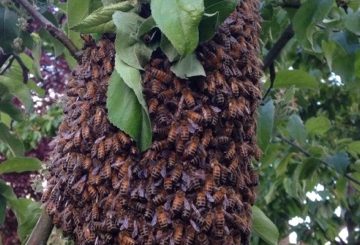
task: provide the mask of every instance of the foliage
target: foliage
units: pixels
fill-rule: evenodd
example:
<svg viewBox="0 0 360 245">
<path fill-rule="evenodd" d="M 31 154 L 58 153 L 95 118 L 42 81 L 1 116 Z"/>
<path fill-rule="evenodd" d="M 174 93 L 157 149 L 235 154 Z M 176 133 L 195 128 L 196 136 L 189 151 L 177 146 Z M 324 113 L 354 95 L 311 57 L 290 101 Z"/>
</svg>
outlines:
<svg viewBox="0 0 360 245">
<path fill-rule="evenodd" d="M 282 51 L 275 63 L 274 88 L 259 110 L 258 141 L 264 154 L 257 166 L 260 174 L 260 182 L 257 205 L 277 226 L 280 238 L 285 238 L 295 231 L 300 241 L 313 244 L 335 243 L 339 241 L 339 233 L 345 226 L 349 234 L 347 239 L 349 244 L 359 240 L 360 208 L 358 197 L 360 186 L 353 182 L 360 179 L 360 116 L 359 94 L 360 66 L 360 2 L 355 0 L 340 1 L 330 0 L 261 0 L 261 11 L 263 19 L 262 54 L 264 58 L 290 23 L 295 33 Z M 65 3 L 56 1 L 35 1 L 41 4 L 40 12 L 59 27 L 65 30 L 73 42 L 80 48 L 83 42 L 76 31 L 99 34 L 111 31 L 117 33 L 117 49 L 116 68 L 118 75 L 110 84 L 108 107 L 112 122 L 129 133 L 144 151 L 149 145 L 151 130 L 146 109 L 143 102 L 140 74 L 154 49 L 160 47 L 172 63 L 172 71 L 181 77 L 203 76 L 204 72 L 193 52 L 200 42 L 210 39 L 218 26 L 233 10 L 237 1 L 227 0 L 179 1 L 150 1 L 154 16 L 145 19 L 138 16 L 135 1 L 69 0 Z M 13 101 L 18 98 L 24 106 L 27 114 L 33 110 L 31 94 L 35 92 L 36 78 L 40 77 L 38 52 L 40 48 L 44 51 L 65 56 L 70 65 L 75 63 L 59 42 L 42 30 L 29 24 L 31 18 L 12 2 L 0 6 L 0 45 L 6 53 L 12 55 L 2 64 L 0 77 L 1 145 L 0 150 L 8 157 L 23 157 L 24 149 L 31 149 L 43 134 L 53 134 L 59 121 L 59 110 L 53 108 L 47 116 L 32 115 L 30 123 L 23 121 L 29 117 Z M 253 239 L 253 244 L 273 243 L 276 231 L 268 233 L 257 231 L 269 220 L 262 218 L 263 222 L 254 221 L 254 229 L 258 232 Z M 14 54 L 18 55 L 32 75 L 28 83 L 24 83 L 23 69 L 17 60 L 13 60 L 11 67 L 2 72 Z M 124 105 L 117 95 L 125 90 L 134 109 L 126 115 L 118 105 Z M 0 187 L 0 222 L 3 218 L 4 203 L 11 203 L 8 198 L 9 187 Z M 294 226 L 288 223 L 293 217 L 300 217 L 305 221 Z M 266 70 L 264 77 L 266 90 L 271 82 Z M 24 53 L 25 47 L 32 51 L 32 59 Z M 186 29 L 175 27 L 181 23 L 189 23 Z M 163 14 L 164 8 L 173 10 L 174 14 Z M 185 6 L 189 12 L 178 9 L 176 4 Z M 262 213 L 254 210 L 255 217 L 262 217 Z M 32 207 L 24 210 L 29 216 Z M 58 11 L 50 11 L 54 5 Z M 68 21 L 62 21 L 65 14 Z M 24 206 L 26 201 L 20 201 Z"/>
</svg>

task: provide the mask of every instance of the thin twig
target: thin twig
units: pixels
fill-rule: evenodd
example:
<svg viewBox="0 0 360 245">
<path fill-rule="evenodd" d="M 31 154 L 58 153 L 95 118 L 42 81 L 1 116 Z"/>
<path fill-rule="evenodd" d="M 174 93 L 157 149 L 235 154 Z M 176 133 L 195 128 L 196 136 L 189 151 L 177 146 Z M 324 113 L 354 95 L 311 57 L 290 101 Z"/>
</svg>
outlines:
<svg viewBox="0 0 360 245">
<path fill-rule="evenodd" d="M 311 154 L 304 149 L 300 146 L 293 142 L 288 139 L 287 139 L 280 135 L 276 136 L 284 142 L 290 145 L 295 148 L 300 152 L 304 154 L 305 156 L 310 157 L 311 157 Z M 360 185 L 360 181 L 357 180 L 347 173 L 343 176 L 355 183 L 359 185 Z M 328 167 L 332 167 L 329 163 L 321 159 L 318 159 L 320 162 Z"/>
<path fill-rule="evenodd" d="M 289 24 L 280 37 L 274 45 L 270 50 L 264 59 L 263 64 L 263 70 L 265 70 L 274 62 L 281 52 L 282 50 L 291 39 L 294 35 L 294 32 L 291 24 Z"/>
<path fill-rule="evenodd" d="M 262 99 L 262 106 L 265 101 L 267 97 L 271 91 L 274 85 L 275 80 L 276 76 L 276 73 L 274 63 L 271 63 L 270 67 L 269 65 L 270 79 L 270 85 Z"/>
<path fill-rule="evenodd" d="M 78 53 L 78 49 L 71 40 L 67 37 L 63 31 L 59 29 L 42 15 L 26 0 L 13 0 L 18 3 L 25 8 L 28 13 L 36 20 L 40 22 L 43 27 L 55 38 L 61 42 L 69 51 L 72 56 L 79 62 L 80 58 L 79 54 Z"/>
<path fill-rule="evenodd" d="M 22 60 L 18 55 L 14 54 L 13 55 L 14 59 L 17 61 L 20 66 L 22 70 L 23 80 L 24 83 L 27 83 L 28 79 L 28 76 L 29 70 L 26 66 Z"/>
<path fill-rule="evenodd" d="M 9 61 L 6 66 L 5 66 L 3 70 L 1 70 L 0 75 L 3 75 L 11 66 L 15 58 L 14 56 L 10 56 Z"/>
<path fill-rule="evenodd" d="M 26 244 L 27 245 L 46 245 L 49 237 L 51 233 L 53 226 L 52 221 L 50 217 L 46 212 L 44 209 L 41 215 Z"/>
</svg>

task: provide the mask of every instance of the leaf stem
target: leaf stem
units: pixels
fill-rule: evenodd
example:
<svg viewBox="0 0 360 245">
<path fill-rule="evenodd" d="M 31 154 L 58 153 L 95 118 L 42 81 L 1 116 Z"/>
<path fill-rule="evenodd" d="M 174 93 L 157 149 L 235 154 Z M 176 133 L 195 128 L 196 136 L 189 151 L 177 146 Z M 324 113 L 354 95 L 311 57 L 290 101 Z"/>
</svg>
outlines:
<svg viewBox="0 0 360 245">
<path fill-rule="evenodd" d="M 51 233 L 53 226 L 52 221 L 50 217 L 46 212 L 47 211 L 43 210 L 41 215 L 29 238 L 27 242 L 26 241 L 26 245 L 46 245 L 49 237 Z"/>
<path fill-rule="evenodd" d="M 13 0 L 22 6 L 35 20 L 39 21 L 44 28 L 55 38 L 61 42 L 69 51 L 72 56 L 79 62 L 80 58 L 79 54 L 78 49 L 71 40 L 67 37 L 63 31 L 58 28 L 47 19 L 41 14 L 26 0 Z"/>
<path fill-rule="evenodd" d="M 300 152 L 304 154 L 304 155 L 308 157 L 312 157 L 311 154 L 300 146 L 286 138 L 281 135 L 276 136 L 284 142 L 288 144 L 296 149 Z M 344 177 L 351 181 L 360 186 L 360 181 L 357 180 L 347 173 L 346 174 L 345 172 Z M 324 160 L 320 159 L 318 159 L 321 163 L 328 167 L 334 168 L 329 164 L 329 163 Z"/>
</svg>

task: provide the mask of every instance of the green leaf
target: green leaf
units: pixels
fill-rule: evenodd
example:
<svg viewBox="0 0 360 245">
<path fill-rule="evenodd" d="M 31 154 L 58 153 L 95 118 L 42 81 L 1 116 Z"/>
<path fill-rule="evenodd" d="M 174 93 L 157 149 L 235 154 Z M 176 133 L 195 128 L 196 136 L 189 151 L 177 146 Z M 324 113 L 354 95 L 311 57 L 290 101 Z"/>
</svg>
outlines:
<svg viewBox="0 0 360 245">
<path fill-rule="evenodd" d="M 252 217 L 253 229 L 256 234 L 267 243 L 271 245 L 277 245 L 278 243 L 279 236 L 279 232 L 277 228 L 273 222 L 256 206 L 252 206 Z"/>
<path fill-rule="evenodd" d="M 333 4 L 333 0 L 319 0 L 315 1 L 309 0 L 303 3 L 296 13 L 293 19 L 293 27 L 296 35 L 299 40 L 302 41 L 306 40 L 306 38 L 310 39 L 314 31 L 315 24 L 323 19 L 329 12 Z"/>
<path fill-rule="evenodd" d="M 309 134 L 312 135 L 317 135 L 321 136 L 325 134 L 331 127 L 331 123 L 329 119 L 323 116 L 318 116 L 320 117 L 313 117 L 307 120 L 305 124 L 306 129 Z"/>
<path fill-rule="evenodd" d="M 318 82 L 314 77 L 303 71 L 299 70 L 282 70 L 277 73 L 274 85 L 274 88 L 288 88 L 292 86 L 294 86 L 298 88 L 307 88 L 314 89 L 318 88 Z"/>
<path fill-rule="evenodd" d="M 127 86 L 133 90 L 140 104 L 143 108 L 146 112 L 147 110 L 147 105 L 144 98 L 142 91 L 142 81 L 140 71 L 126 64 L 122 61 L 117 56 L 115 62 L 115 68 L 116 70 Z"/>
<path fill-rule="evenodd" d="M 276 176 L 278 177 L 285 174 L 287 169 L 288 169 L 288 165 L 291 159 L 293 158 L 294 154 L 293 152 L 290 152 L 286 157 L 282 159 L 278 166 L 276 168 Z"/>
<path fill-rule="evenodd" d="M 124 2 L 116 3 L 115 4 L 107 5 L 96 10 L 86 17 L 80 23 L 76 25 L 71 27 L 72 30 L 78 31 L 84 33 L 98 33 L 115 32 L 115 26 L 112 20 L 112 16 L 115 11 L 129 11 L 134 7 L 127 1 Z"/>
<path fill-rule="evenodd" d="M 345 174 L 348 166 L 349 166 L 350 162 L 350 160 L 348 154 L 344 152 L 339 152 L 334 155 L 330 156 L 328 156 L 325 160 L 329 165 L 330 166 L 334 168 L 338 173 Z"/>
<path fill-rule="evenodd" d="M 5 197 L 2 196 L 0 192 L 0 226 L 2 226 L 5 220 L 6 214 L 6 201 Z"/>
<path fill-rule="evenodd" d="M 345 27 L 350 31 L 357 35 L 360 35 L 360 11 L 359 9 L 355 12 L 351 12 L 346 15 L 344 23 L 345 23 Z"/>
<path fill-rule="evenodd" d="M 142 37 L 144 35 L 149 32 L 154 28 L 156 27 L 156 24 L 152 16 L 149 17 L 143 21 L 138 30 L 137 35 L 138 38 Z"/>
<path fill-rule="evenodd" d="M 289 134 L 292 138 L 296 140 L 300 143 L 305 143 L 306 137 L 306 133 L 304 125 L 302 120 L 299 116 L 299 115 L 294 114 L 290 116 L 289 119 L 287 126 L 287 130 Z"/>
<path fill-rule="evenodd" d="M 204 11 L 204 0 L 151 0 L 151 9 L 152 15 L 157 25 L 173 45 L 180 55 L 184 55 L 192 53 L 198 45 L 199 39 L 199 34 L 198 27 Z"/>
<path fill-rule="evenodd" d="M 24 148 L 23 144 L 15 135 L 11 134 L 8 127 L 2 123 L 0 121 L 0 141 L 1 141 L 8 146 L 13 156 L 23 156 L 24 154 Z"/>
<path fill-rule="evenodd" d="M 27 237 L 31 234 L 31 232 L 35 225 L 36 224 L 41 212 L 40 203 L 32 201 L 31 199 L 21 198 L 13 200 L 9 203 L 10 208 L 14 211 L 18 222 L 18 233 L 19 237 L 22 242 L 26 241 Z"/>
<path fill-rule="evenodd" d="M 118 73 L 114 71 L 111 77 L 107 94 L 107 106 L 109 119 L 111 123 L 128 134 L 137 142 L 138 146 L 142 151 L 148 148 L 151 144 L 152 138 L 150 121 L 146 112 L 143 108 L 133 90 L 127 86 Z"/>
<path fill-rule="evenodd" d="M 20 109 L 19 109 L 10 101 L 0 101 L 0 111 L 1 111 L 7 114 L 13 119 L 17 121 L 20 121 L 24 119 L 23 115 Z"/>
<path fill-rule="evenodd" d="M 325 57 L 328 64 L 330 70 L 332 70 L 333 64 L 332 66 L 333 62 L 334 55 L 335 53 L 337 48 L 338 48 L 335 42 L 327 41 L 323 40 L 322 43 L 322 47 L 324 54 Z"/>
<path fill-rule="evenodd" d="M 0 194 L 5 198 L 6 198 L 7 201 L 12 201 L 17 198 L 12 188 L 8 185 L 1 179 L 0 180 Z"/>
<path fill-rule="evenodd" d="M 13 173 L 19 173 L 31 171 L 36 171 L 40 169 L 41 169 L 41 160 L 40 162 L 37 158 L 25 157 L 14 157 L 16 158 L 11 158 L 7 160 L 0 164 L 0 174 Z"/>
<path fill-rule="evenodd" d="M 299 180 L 307 179 L 310 180 L 314 174 L 316 170 L 320 165 L 321 164 L 319 160 L 314 158 L 309 158 L 307 159 L 301 163 L 301 169 L 299 175 Z"/>
<path fill-rule="evenodd" d="M 13 11 L 8 8 L 5 8 L 0 6 L 0 47 L 6 52 L 11 52 L 12 50 L 12 45 L 13 41 L 19 34 L 19 27 L 17 26 L 18 20 L 18 15 Z"/>
<path fill-rule="evenodd" d="M 92 0 L 81 0 L 83 1 L 75 0 L 67 0 L 67 32 L 68 36 L 74 43 L 77 47 L 82 47 L 83 45 L 83 41 L 80 36 L 79 33 L 71 30 L 71 27 L 75 26 L 81 22 L 89 13 L 91 5 Z"/>
<path fill-rule="evenodd" d="M 272 137 L 273 128 L 274 120 L 275 108 L 272 100 L 271 100 L 259 108 L 259 115 L 257 131 L 257 140 L 259 145 L 263 152 L 265 152 Z"/>
<path fill-rule="evenodd" d="M 121 60 L 126 63 L 126 64 L 139 70 L 143 70 L 143 66 L 147 64 L 150 58 L 153 50 L 146 46 L 141 40 L 137 39 L 137 34 L 140 27 L 144 21 L 144 19 L 134 13 L 131 13 L 116 11 L 113 16 L 113 20 L 116 26 L 117 34 L 115 42 L 116 54 L 116 58 Z M 121 75 L 123 73 L 118 73 Z"/>
<path fill-rule="evenodd" d="M 360 141 L 355 141 L 351 142 L 348 146 L 348 149 L 347 150 L 352 156 L 357 157 L 359 154 L 360 156 Z"/>
<path fill-rule="evenodd" d="M 215 32 L 220 24 L 234 11 L 238 3 L 238 0 L 204 0 L 205 9 L 204 11 L 205 13 L 201 21 L 199 26 L 200 38 L 200 42 L 206 41 L 210 39 L 214 36 Z"/>
<path fill-rule="evenodd" d="M 10 71 L 4 74 L 5 75 L 0 75 L 0 84 L 4 85 L 8 89 L 10 93 L 19 99 L 23 104 L 25 106 L 26 112 L 28 112 L 32 109 L 33 103 L 31 96 L 31 94 L 29 88 L 23 83 L 23 79 L 22 70 L 18 63 L 14 62 L 11 67 Z"/>
<path fill-rule="evenodd" d="M 162 51 L 163 51 L 169 60 L 171 62 L 172 62 L 178 59 L 179 55 L 179 54 L 174 47 L 166 37 L 166 36 L 162 34 L 160 43 L 160 47 Z"/>
<path fill-rule="evenodd" d="M 176 76 L 184 79 L 195 76 L 206 76 L 205 71 L 202 65 L 198 59 L 197 58 L 195 54 L 190 54 L 181 59 L 171 67 L 171 70 Z"/>
</svg>

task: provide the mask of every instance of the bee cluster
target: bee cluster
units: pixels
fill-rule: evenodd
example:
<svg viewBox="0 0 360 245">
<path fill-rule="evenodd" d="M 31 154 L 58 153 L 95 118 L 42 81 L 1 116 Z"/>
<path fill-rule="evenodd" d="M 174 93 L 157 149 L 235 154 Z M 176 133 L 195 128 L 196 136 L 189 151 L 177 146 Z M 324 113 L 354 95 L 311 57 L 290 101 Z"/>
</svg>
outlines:
<svg viewBox="0 0 360 245">
<path fill-rule="evenodd" d="M 207 77 L 191 81 L 177 78 L 170 70 L 171 63 L 159 52 L 155 53 L 143 76 L 144 94 L 147 102 L 153 129 L 153 142 L 151 148 L 140 154 L 132 139 L 109 123 L 105 106 L 107 83 L 113 69 L 114 49 L 112 41 L 104 39 L 97 44 L 91 44 L 85 51 L 82 65 L 77 69 L 68 85 L 64 120 L 60 127 L 52 161 L 49 167 L 51 175 L 48 181 L 49 188 L 43 196 L 47 212 L 52 216 L 54 224 L 61 227 L 66 235 L 72 235 L 78 244 L 122 244 L 126 245 L 145 244 L 204 244 L 247 244 L 250 233 L 251 219 L 251 206 L 255 200 L 254 188 L 259 180 L 251 165 L 252 158 L 258 159 L 260 154 L 255 142 L 256 122 L 256 110 L 261 94 L 258 84 L 261 73 L 261 63 L 258 58 L 259 18 L 257 0 L 243 0 L 236 10 L 221 26 L 212 40 L 198 47 L 197 54 L 205 68 Z"/>
</svg>

